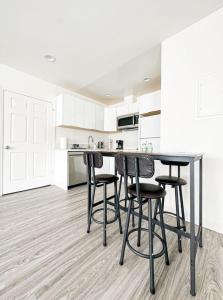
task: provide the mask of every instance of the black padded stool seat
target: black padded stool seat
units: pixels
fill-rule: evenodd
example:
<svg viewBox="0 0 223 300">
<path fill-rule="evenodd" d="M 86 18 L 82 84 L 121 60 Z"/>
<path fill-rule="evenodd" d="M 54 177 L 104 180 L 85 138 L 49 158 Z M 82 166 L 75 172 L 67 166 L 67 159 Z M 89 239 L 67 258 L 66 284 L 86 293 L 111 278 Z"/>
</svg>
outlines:
<svg viewBox="0 0 223 300">
<path fill-rule="evenodd" d="M 181 185 L 185 185 L 187 184 L 186 180 L 183 179 L 179 177 L 171 176 L 159 176 L 155 178 L 156 181 L 161 184 L 168 185 L 177 186 Z"/>
<path fill-rule="evenodd" d="M 95 175 L 95 179 L 96 183 L 108 183 L 106 184 L 116 182 L 118 181 L 118 177 L 112 174 L 97 174 L 99 175 Z"/>
<path fill-rule="evenodd" d="M 143 183 L 139 183 L 140 197 L 149 199 L 147 198 L 154 199 L 161 198 L 165 197 L 166 193 L 164 189 L 160 186 L 152 184 Z M 133 185 L 128 186 L 128 192 L 133 195 L 136 196 L 137 196 L 136 184 L 131 184 Z"/>
</svg>

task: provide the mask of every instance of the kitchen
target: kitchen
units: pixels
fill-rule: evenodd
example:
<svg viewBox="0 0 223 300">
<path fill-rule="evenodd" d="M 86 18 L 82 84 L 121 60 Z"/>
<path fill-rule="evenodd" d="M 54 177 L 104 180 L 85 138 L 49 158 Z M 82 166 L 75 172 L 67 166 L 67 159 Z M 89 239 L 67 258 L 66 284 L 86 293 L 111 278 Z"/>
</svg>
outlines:
<svg viewBox="0 0 223 300">
<path fill-rule="evenodd" d="M 223 0 L 187 1 L 111 1 L 56 1 L 46 0 L 44 4 L 34 1 L 15 1 L 7 0 L 0 3 L 0 62 L 0 266 L 0 299 L 82 300 L 103 299 L 211 299 L 216 300 L 223 299 L 223 204 L 221 194 L 221 172 L 223 165 L 223 144 L 220 130 L 223 126 L 223 95 L 222 91 L 223 65 L 223 4 Z"/>
<path fill-rule="evenodd" d="M 81 100 L 68 95 L 59 95 L 57 101 L 57 110 L 56 114 L 57 118 L 56 139 L 58 150 L 55 151 L 55 185 L 65 189 L 71 186 L 82 183 L 86 183 L 86 169 L 83 163 L 81 150 L 86 149 L 104 149 L 111 150 L 116 149 L 128 151 L 131 150 L 143 150 L 148 151 L 151 146 L 150 151 L 159 152 L 160 124 L 160 113 L 161 95 L 160 91 L 156 91 L 141 96 L 136 100 L 132 95 L 125 97 L 124 101 L 118 104 L 107 107 L 96 105 L 93 109 L 92 102 L 90 109 L 85 107 L 90 103 L 81 102 Z M 110 173 L 114 172 L 114 159 L 105 158 L 103 169 L 99 172 Z M 81 119 L 76 118 L 74 111 L 78 112 L 85 110 L 84 114 L 88 117 L 84 120 L 89 124 L 81 124 Z M 79 128 L 79 134 L 73 131 L 72 128 Z M 92 111 L 95 111 L 95 120 L 93 120 Z M 69 133 L 69 138 L 61 135 Z M 90 129 L 92 135 L 88 136 Z M 98 143 L 102 146 L 98 148 Z M 75 170 L 79 173 L 75 175 Z M 86 115 L 89 110 L 89 116 Z"/>
</svg>

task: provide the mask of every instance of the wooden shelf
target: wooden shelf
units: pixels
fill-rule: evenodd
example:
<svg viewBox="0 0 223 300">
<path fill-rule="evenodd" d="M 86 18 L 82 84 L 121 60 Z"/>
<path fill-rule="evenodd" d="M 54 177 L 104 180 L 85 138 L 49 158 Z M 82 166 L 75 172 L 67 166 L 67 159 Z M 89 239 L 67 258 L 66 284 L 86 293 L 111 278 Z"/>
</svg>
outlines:
<svg viewBox="0 0 223 300">
<path fill-rule="evenodd" d="M 139 115 L 145 117 L 157 115 L 161 114 L 161 110 L 155 110 L 157 111 L 152 111 L 141 114 Z"/>
</svg>

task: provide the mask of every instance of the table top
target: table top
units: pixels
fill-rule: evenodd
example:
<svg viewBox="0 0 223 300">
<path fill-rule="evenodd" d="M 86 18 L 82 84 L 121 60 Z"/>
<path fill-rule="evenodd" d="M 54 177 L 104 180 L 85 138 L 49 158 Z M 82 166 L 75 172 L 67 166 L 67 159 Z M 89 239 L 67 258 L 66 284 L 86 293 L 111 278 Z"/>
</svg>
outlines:
<svg viewBox="0 0 223 300">
<path fill-rule="evenodd" d="M 156 160 L 161 160 L 178 161 L 182 161 L 187 162 L 196 161 L 202 159 L 204 154 L 202 153 L 197 153 L 177 152 L 156 152 L 149 153 L 151 152 L 145 152 L 138 150 L 124 150 L 116 149 L 118 150 L 112 149 L 113 150 L 99 149 L 94 150 L 86 149 L 88 150 L 83 150 L 83 152 L 99 152 L 104 156 L 113 157 L 118 153 L 134 154 L 141 155 L 147 155 L 151 156 Z"/>
</svg>

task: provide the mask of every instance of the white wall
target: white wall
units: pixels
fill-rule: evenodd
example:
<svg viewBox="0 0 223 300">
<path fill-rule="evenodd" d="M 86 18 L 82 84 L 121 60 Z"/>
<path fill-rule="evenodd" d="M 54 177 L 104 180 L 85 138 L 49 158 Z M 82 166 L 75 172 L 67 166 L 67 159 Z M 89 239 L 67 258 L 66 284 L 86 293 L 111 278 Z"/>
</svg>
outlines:
<svg viewBox="0 0 223 300">
<path fill-rule="evenodd" d="M 223 233 L 223 199 L 222 188 L 223 156 L 223 140 L 222 136 L 223 122 L 223 89 L 223 8 L 176 35 L 168 39 L 162 43 L 162 103 L 161 108 L 162 112 L 161 117 L 161 151 L 177 151 L 204 152 L 204 182 L 203 186 L 204 204 L 204 226 L 219 232 Z M 200 116 L 199 106 L 202 101 L 211 113 L 211 117 Z M 188 215 L 189 194 L 187 189 L 185 192 L 186 197 L 185 201 L 187 214 Z M 188 177 L 188 173 L 185 169 L 184 176 Z M 217 112 L 213 113 L 215 107 L 217 107 Z"/>
</svg>

